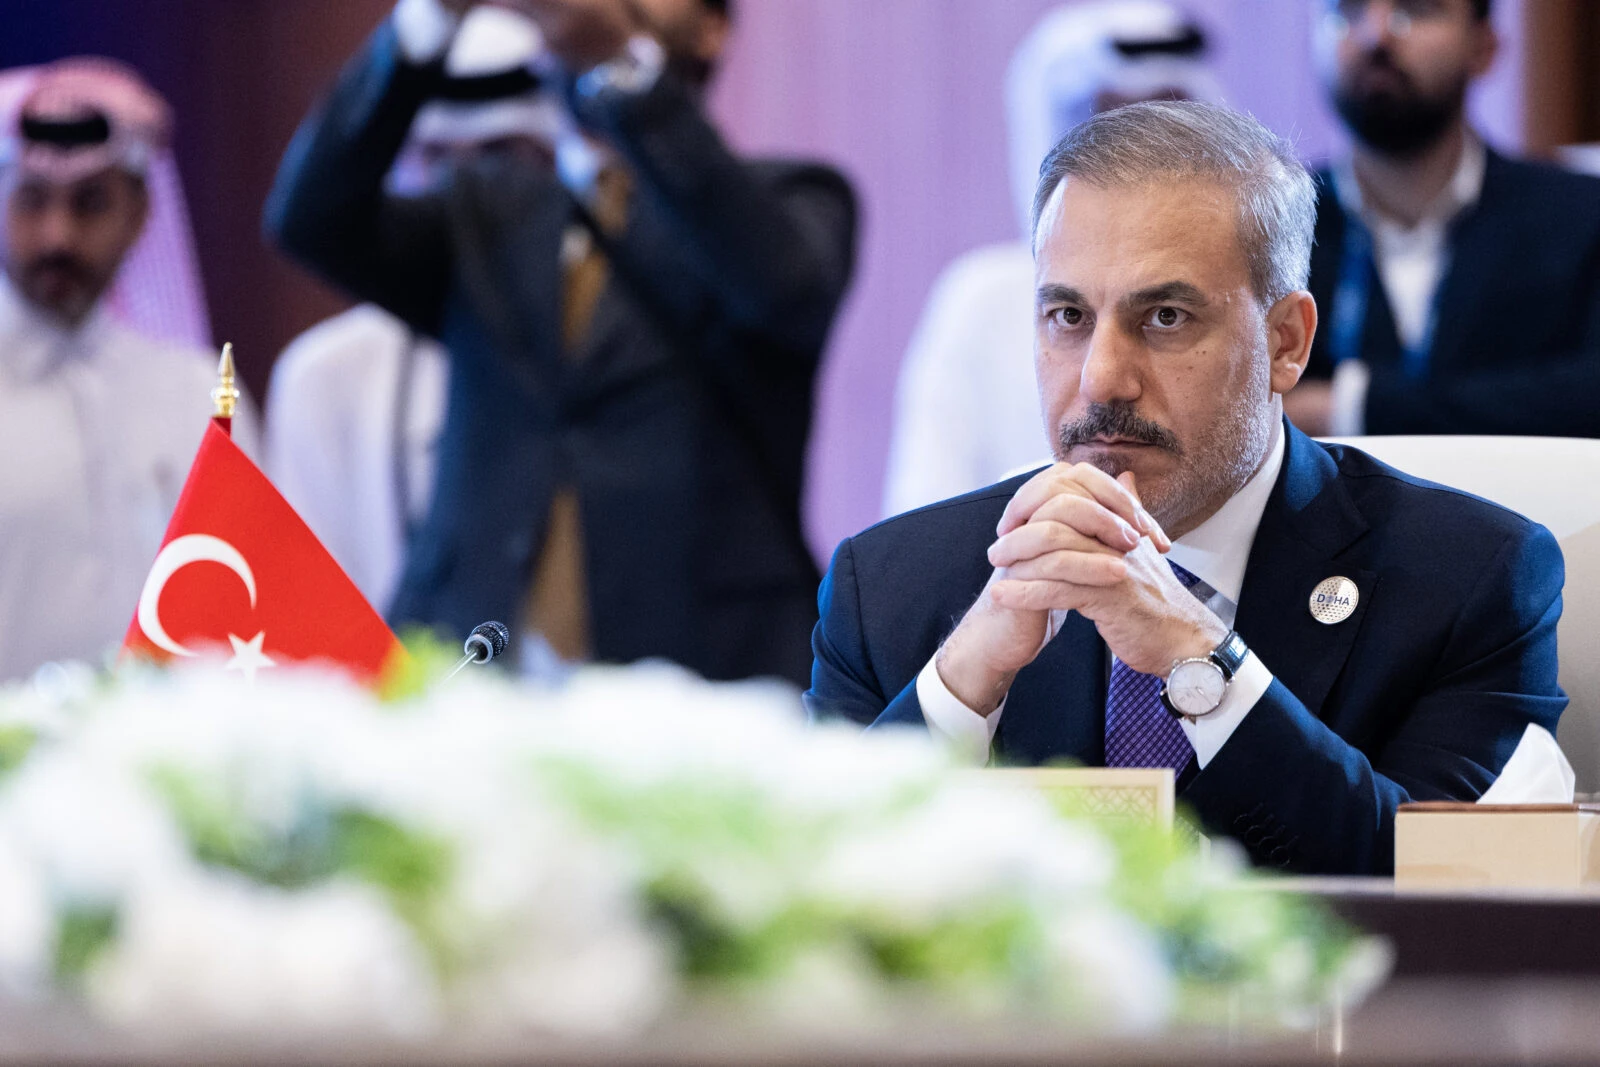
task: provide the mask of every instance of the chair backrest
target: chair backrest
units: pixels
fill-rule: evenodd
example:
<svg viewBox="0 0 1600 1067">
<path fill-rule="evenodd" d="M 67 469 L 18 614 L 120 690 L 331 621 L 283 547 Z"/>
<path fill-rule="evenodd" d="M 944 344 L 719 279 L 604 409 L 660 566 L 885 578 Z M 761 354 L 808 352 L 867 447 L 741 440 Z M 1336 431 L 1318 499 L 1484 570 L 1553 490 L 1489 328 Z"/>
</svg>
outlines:
<svg viewBox="0 0 1600 1067">
<path fill-rule="evenodd" d="M 1563 616 L 1559 625 L 1560 683 L 1571 700 L 1556 734 L 1576 773 L 1579 792 L 1600 792 L 1600 440 L 1556 438 L 1468 436 L 1377 436 L 1328 439 L 1350 444 L 1407 473 L 1480 496 L 1518 512 L 1549 528 L 1560 543 L 1566 562 Z"/>
</svg>

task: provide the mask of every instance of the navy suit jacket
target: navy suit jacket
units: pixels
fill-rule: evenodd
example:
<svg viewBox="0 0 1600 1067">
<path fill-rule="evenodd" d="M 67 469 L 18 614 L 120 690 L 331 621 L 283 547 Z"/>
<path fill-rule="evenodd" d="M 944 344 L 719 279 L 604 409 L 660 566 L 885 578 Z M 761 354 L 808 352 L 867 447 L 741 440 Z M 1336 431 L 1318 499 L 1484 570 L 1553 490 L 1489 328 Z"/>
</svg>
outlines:
<svg viewBox="0 0 1600 1067">
<path fill-rule="evenodd" d="M 849 186 L 836 171 L 814 164 L 745 161 L 731 154 L 687 89 L 668 74 L 639 96 L 611 94 L 575 107 L 626 158 L 635 183 L 624 233 L 604 234 L 547 169 L 503 159 L 461 169 L 442 194 L 417 199 L 386 196 L 383 183 L 417 113 L 444 80 L 443 60 L 422 68 L 400 62 L 393 28 L 386 21 L 302 129 L 284 162 L 268 211 L 268 230 L 285 249 L 350 293 L 385 307 L 448 348 L 453 365 L 432 507 L 412 537 L 390 618 L 463 635 L 485 617 L 518 621 L 556 492 L 570 486 L 579 498 L 593 651 L 605 662 L 665 656 L 715 679 L 771 675 L 806 682 L 818 571 L 802 536 L 800 498 L 815 379 L 827 333 L 853 268 L 855 206 Z M 563 351 L 560 248 L 575 225 L 588 226 L 612 268 L 578 352 Z"/>
<path fill-rule="evenodd" d="M 1380 873 L 1392 870 L 1394 808 L 1407 800 L 1474 800 L 1494 780 L 1531 722 L 1553 731 L 1566 700 L 1557 684 L 1556 626 L 1561 610 L 1562 556 L 1549 531 L 1521 516 L 1472 496 L 1407 476 L 1350 447 L 1321 445 L 1287 426 L 1286 457 L 1251 549 L 1234 626 L 1276 679 L 1209 764 L 1190 779 L 1180 797 L 1211 832 L 1236 836 L 1256 862 L 1304 872 Z M 1004 507 L 1026 476 L 887 520 L 839 545 L 821 589 L 810 709 L 868 724 L 925 726 L 914 684 L 918 674 L 979 593 L 992 572 L 985 555 Z M 1009 691 L 996 739 L 998 761 L 1103 763 L 1107 650 L 1092 623 L 1075 613 Z M 1307 606 L 1314 586 L 1335 574 L 1354 580 L 1361 596 L 1353 616 L 1332 626 L 1315 621 Z"/>
<path fill-rule="evenodd" d="M 1449 258 L 1437 298 L 1437 325 L 1426 378 L 1409 378 L 1401 369 L 1402 350 L 1391 309 L 1370 260 L 1366 264 L 1367 311 L 1360 338 L 1360 355 L 1373 371 L 1365 412 L 1367 434 L 1511 434 L 1600 437 L 1600 296 L 1600 180 L 1542 164 L 1509 159 L 1490 150 L 1479 201 L 1451 223 L 1448 238 Z M 1309 286 L 1325 326 L 1318 330 L 1307 376 L 1324 379 L 1334 372 L 1329 342 L 1348 224 L 1327 171 L 1318 175 L 1319 201 Z"/>
</svg>

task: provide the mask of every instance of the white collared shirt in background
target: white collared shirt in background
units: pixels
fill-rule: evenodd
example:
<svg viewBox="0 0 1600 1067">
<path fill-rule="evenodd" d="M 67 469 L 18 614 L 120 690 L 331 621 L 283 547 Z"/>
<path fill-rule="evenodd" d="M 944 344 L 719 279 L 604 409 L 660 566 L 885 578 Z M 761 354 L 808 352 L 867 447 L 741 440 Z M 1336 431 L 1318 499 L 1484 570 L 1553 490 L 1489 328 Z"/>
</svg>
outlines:
<svg viewBox="0 0 1600 1067">
<path fill-rule="evenodd" d="M 1274 443 L 1265 462 L 1252 478 L 1210 518 L 1175 542 L 1167 557 L 1216 591 L 1207 606 L 1232 628 L 1254 538 L 1283 462 L 1286 438 L 1280 426 L 1276 426 Z M 989 762 L 993 739 L 1005 706 L 984 717 L 961 703 L 948 689 L 936 670 L 937 653 L 920 672 L 916 682 L 917 697 L 930 732 L 945 741 L 962 761 L 980 765 Z M 1252 651 L 1236 673 L 1218 710 L 1203 718 L 1179 720 L 1202 768 L 1212 759 L 1272 683 L 1273 675 Z M 1066 612 L 1052 612 L 1048 641 L 1058 634 Z"/>
<path fill-rule="evenodd" d="M 1480 199 L 1488 154 L 1483 142 L 1468 130 L 1458 165 L 1451 179 L 1413 227 L 1385 216 L 1377 207 L 1364 204 L 1359 182 L 1348 160 L 1333 172 L 1335 189 L 1345 215 L 1359 219 L 1371 236 L 1374 264 L 1392 314 L 1400 341 L 1408 349 L 1426 343 L 1436 295 L 1450 262 L 1449 227 L 1454 219 Z M 1331 433 L 1335 436 L 1357 436 L 1365 432 L 1364 415 L 1370 371 L 1363 361 L 1347 360 L 1334 369 Z"/>
</svg>

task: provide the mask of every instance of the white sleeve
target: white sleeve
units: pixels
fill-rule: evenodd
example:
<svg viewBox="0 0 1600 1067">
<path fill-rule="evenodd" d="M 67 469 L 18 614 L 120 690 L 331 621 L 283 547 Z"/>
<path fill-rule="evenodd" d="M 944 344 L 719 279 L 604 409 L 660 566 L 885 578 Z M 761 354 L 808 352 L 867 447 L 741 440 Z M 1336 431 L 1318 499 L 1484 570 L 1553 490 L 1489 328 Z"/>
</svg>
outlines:
<svg viewBox="0 0 1600 1067">
<path fill-rule="evenodd" d="M 351 467 L 347 453 L 349 436 L 355 431 L 347 414 L 336 407 L 343 390 L 328 387 L 308 346 L 315 340 L 302 337 L 291 344 L 276 362 L 271 376 L 264 436 L 265 471 L 279 492 L 340 564 L 350 572 L 353 553 L 347 517 L 357 496 L 347 477 Z"/>
<path fill-rule="evenodd" d="M 1365 406 L 1371 375 L 1369 366 L 1361 360 L 1349 359 L 1338 364 L 1331 380 L 1332 408 L 1330 419 L 1330 436 L 1341 437 L 1359 436 L 1365 433 Z"/>
<path fill-rule="evenodd" d="M 934 284 L 903 360 L 897 382 L 884 494 L 884 514 L 893 515 L 978 488 L 989 481 L 980 470 L 981 429 L 983 397 L 973 381 L 974 361 L 989 350 L 973 336 L 982 313 L 975 300 L 971 266 L 958 259 Z"/>
<path fill-rule="evenodd" d="M 938 674 L 935 655 L 920 672 L 916 681 L 917 698 L 930 732 L 949 746 L 962 762 L 980 766 L 989 763 L 992 745 L 1005 705 L 1004 700 L 994 712 L 985 717 L 970 709 L 951 693 Z M 1252 651 L 1246 658 L 1230 683 L 1222 704 L 1214 713 L 1198 720 L 1180 719 L 1180 723 L 1195 752 L 1198 765 L 1203 768 L 1211 761 L 1273 682 L 1274 676 Z"/>
<path fill-rule="evenodd" d="M 946 743 L 961 762 L 977 766 L 986 765 L 990 759 L 992 742 L 1004 708 L 1004 702 L 987 717 L 978 714 L 966 706 L 948 690 L 936 670 L 937 653 L 919 673 L 916 682 L 916 693 L 928 728 L 935 737 Z"/>
<path fill-rule="evenodd" d="M 1221 705 L 1216 711 L 1198 720 L 1180 718 L 1180 723 L 1195 753 L 1198 765 L 1203 768 L 1211 761 L 1270 686 L 1275 677 L 1253 652 L 1246 657 L 1230 683 Z"/>
<path fill-rule="evenodd" d="M 409 63 L 421 65 L 433 62 L 446 52 L 453 40 L 461 22 L 461 16 L 443 7 L 439 0 L 400 0 L 394 10 L 392 18 L 401 53 Z"/>
</svg>

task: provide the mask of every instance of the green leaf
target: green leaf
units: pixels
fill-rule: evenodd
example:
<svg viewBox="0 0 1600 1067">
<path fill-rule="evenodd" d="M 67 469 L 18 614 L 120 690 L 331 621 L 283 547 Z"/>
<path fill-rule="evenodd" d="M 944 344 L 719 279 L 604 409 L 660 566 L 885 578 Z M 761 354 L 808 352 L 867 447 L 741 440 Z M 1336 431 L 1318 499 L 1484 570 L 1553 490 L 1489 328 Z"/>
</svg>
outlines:
<svg viewBox="0 0 1600 1067">
<path fill-rule="evenodd" d="M 149 773 L 149 781 L 166 802 L 188 841 L 195 858 L 205 864 L 235 871 L 258 882 L 289 890 L 327 879 L 336 869 L 326 818 L 318 818 L 309 812 L 285 832 L 262 825 L 240 810 L 243 803 L 228 791 L 225 783 L 208 781 L 175 767 L 157 767 Z"/>
<path fill-rule="evenodd" d="M 869 931 L 863 936 L 870 953 L 884 975 L 896 979 L 940 983 L 983 978 L 991 980 L 1006 977 L 1040 935 L 1036 920 L 1025 905 L 999 900 L 965 914 L 941 920 L 924 929 L 890 933 Z"/>
<path fill-rule="evenodd" d="M 332 836 L 335 869 L 382 890 L 399 917 L 408 924 L 443 973 L 452 965 L 441 907 L 454 867 L 454 854 L 450 842 L 408 829 L 391 820 L 357 809 L 344 809 L 333 813 Z"/>
<path fill-rule="evenodd" d="M 461 657 L 460 645 L 445 640 L 436 633 L 425 628 L 415 627 L 403 631 L 400 636 L 408 656 L 398 658 L 389 668 L 379 685 L 379 698 L 386 703 L 395 704 L 423 697 L 435 683 L 443 678 Z"/>
<path fill-rule="evenodd" d="M 65 909 L 58 918 L 53 956 L 56 979 L 61 985 L 73 985 L 79 983 L 90 967 L 113 942 L 118 931 L 119 917 L 116 909 L 104 906 L 76 906 Z"/>
<path fill-rule="evenodd" d="M 410 831 L 390 820 L 360 809 L 344 809 L 334 813 L 333 822 L 337 869 L 399 896 L 414 897 L 436 893 L 444 887 L 451 870 L 451 850 L 447 842 Z"/>
<path fill-rule="evenodd" d="M 0 725 L 0 780 L 21 766 L 33 749 L 38 739 L 36 732 L 31 728 L 18 724 Z"/>
</svg>

